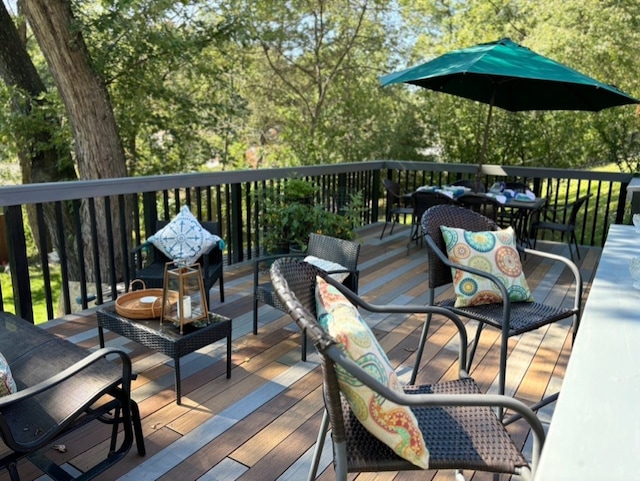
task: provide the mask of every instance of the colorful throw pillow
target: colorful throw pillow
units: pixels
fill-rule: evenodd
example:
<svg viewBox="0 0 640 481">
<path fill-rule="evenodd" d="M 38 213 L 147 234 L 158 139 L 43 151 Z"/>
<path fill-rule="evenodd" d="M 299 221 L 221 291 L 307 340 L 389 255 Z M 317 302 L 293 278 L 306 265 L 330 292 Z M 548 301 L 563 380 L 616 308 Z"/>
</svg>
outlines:
<svg viewBox="0 0 640 481">
<path fill-rule="evenodd" d="M 396 404 L 382 397 L 342 369 L 338 369 L 338 383 L 354 414 L 367 430 L 401 457 L 421 468 L 428 469 L 429 454 L 415 416 L 409 407 Z M 320 325 L 338 342 L 338 346 L 355 362 L 380 382 L 396 392 L 403 392 L 401 385 L 386 355 L 368 326 L 361 317 L 356 308 L 336 289 L 318 276 L 316 291 L 318 318 Z"/>
<path fill-rule="evenodd" d="M 4 356 L 0 352 L 0 397 L 12 394 L 18 391 L 17 387 L 12 375 L 9 365 Z"/>
<path fill-rule="evenodd" d="M 168 224 L 148 239 L 151 243 L 168 257 L 175 261 L 189 265 L 195 263 L 202 254 L 209 252 L 214 245 L 219 244 L 220 249 L 224 249 L 225 243 L 220 237 L 215 235 L 204 229 L 198 220 L 191 213 L 187 206 L 183 206 L 178 215 Z"/>
<path fill-rule="evenodd" d="M 342 283 L 350 274 L 345 267 L 340 264 L 330 261 L 316 257 L 316 256 L 309 255 L 304 258 L 304 261 L 315 266 L 331 275 L 331 277 Z M 330 273 L 335 272 L 332 274 Z"/>
<path fill-rule="evenodd" d="M 492 274 L 498 278 L 506 288 L 510 302 L 530 302 L 534 300 L 524 275 L 516 246 L 514 230 L 510 227 L 504 230 L 475 232 L 467 231 L 457 228 L 441 226 L 441 231 L 445 240 L 448 258 L 454 263 L 473 268 Z M 453 284 L 456 296 L 455 307 L 462 307 L 496 303 L 502 303 L 502 296 L 500 291 L 494 283 L 487 279 L 452 267 Z"/>
</svg>

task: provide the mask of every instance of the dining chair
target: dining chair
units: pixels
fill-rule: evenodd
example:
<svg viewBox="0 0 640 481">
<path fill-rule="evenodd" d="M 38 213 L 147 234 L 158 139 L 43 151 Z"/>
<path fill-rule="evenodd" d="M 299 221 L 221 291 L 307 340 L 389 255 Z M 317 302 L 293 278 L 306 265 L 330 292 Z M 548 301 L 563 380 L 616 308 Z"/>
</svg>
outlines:
<svg viewBox="0 0 640 481">
<path fill-rule="evenodd" d="M 495 222 L 497 219 L 498 215 L 502 208 L 502 204 L 495 199 L 481 194 L 467 193 L 469 194 L 463 194 L 456 199 L 457 203 L 461 206 L 482 214 Z"/>
<path fill-rule="evenodd" d="M 392 235 L 395 224 L 399 222 L 400 216 L 407 216 L 413 214 L 413 208 L 405 204 L 405 199 L 402 194 L 399 185 L 394 181 L 390 179 L 383 179 L 383 184 L 387 193 L 387 210 L 385 218 L 385 222 L 380 237 L 382 239 L 388 223 L 390 219 L 392 222 L 390 233 Z"/>
<path fill-rule="evenodd" d="M 442 205 L 427 210 L 422 219 L 422 225 L 428 250 L 429 276 L 428 305 L 444 307 L 459 316 L 478 321 L 475 338 L 470 345 L 467 368 L 469 372 L 484 328 L 488 326 L 501 330 L 499 364 L 498 392 L 504 395 L 506 383 L 508 339 L 564 319 L 571 319 L 574 337 L 578 328 L 582 306 L 582 279 L 578 267 L 570 260 L 565 257 L 519 246 L 510 231 L 501 230 L 494 221 L 476 212 L 458 206 Z M 567 306 L 535 301 L 527 286 L 519 256 L 523 254 L 544 259 L 567 268 L 574 290 L 568 294 L 573 305 Z M 454 287 L 455 295 L 436 300 L 436 292 L 449 285 Z M 417 355 L 415 373 L 420 362 L 424 343 L 422 338 Z M 427 336 L 431 315 L 428 315 L 423 336 Z M 457 231 L 448 229 L 462 229 L 457 239 L 453 237 Z M 540 402 L 544 405 L 553 400 L 554 396 Z M 487 236 L 474 236 L 480 232 L 489 232 Z M 469 265 L 464 265 L 464 257 L 470 260 Z"/>
<path fill-rule="evenodd" d="M 477 180 L 473 179 L 466 179 L 462 180 L 458 180 L 451 184 L 453 186 L 457 186 L 466 187 L 471 189 L 473 193 L 485 193 L 486 189 L 485 185 L 481 182 Z"/>
<path fill-rule="evenodd" d="M 411 196 L 413 205 L 412 220 L 412 228 L 410 234 L 410 239 L 407 248 L 408 250 L 412 242 L 420 243 L 422 246 L 422 240 L 421 225 L 420 221 L 424 212 L 432 206 L 444 204 L 456 204 L 456 200 L 440 192 L 430 191 L 415 191 Z"/>
<path fill-rule="evenodd" d="M 146 288 L 163 288 L 166 263 L 173 261 L 151 242 L 147 241 L 131 250 L 130 257 L 132 279 L 139 279 L 143 281 Z M 202 255 L 197 261 L 201 267 L 206 296 L 207 307 L 210 303 L 209 293 L 215 282 L 219 281 L 220 301 L 225 302 L 222 249 L 217 244 L 207 253 Z M 202 227 L 212 234 L 220 237 L 220 226 L 219 222 L 201 221 Z M 156 220 L 154 232 L 158 232 L 170 222 L 165 220 Z M 134 289 L 140 286 L 135 285 Z"/>
<path fill-rule="evenodd" d="M 553 232 L 559 232 L 562 240 L 566 236 L 571 259 L 573 259 L 572 243 L 574 247 L 579 260 L 580 254 L 575 233 L 577 216 L 582 207 L 585 205 L 592 194 L 588 194 L 577 198 L 574 202 L 561 205 L 552 205 L 544 207 L 538 215 L 538 219 L 531 222 L 531 237 L 534 243 L 532 247 L 536 248 L 537 235 L 539 231 L 547 230 Z"/>
<path fill-rule="evenodd" d="M 270 279 L 262 274 L 267 272 L 266 268 L 279 258 L 291 258 L 308 259 L 321 265 L 325 262 L 325 270 L 336 276 L 340 277 L 342 282 L 346 287 L 354 292 L 358 292 L 359 276 L 358 262 L 361 245 L 356 242 L 318 234 L 311 232 L 306 252 L 263 256 L 256 259 L 253 264 L 254 270 L 253 305 L 253 334 L 258 335 L 259 307 L 260 303 L 270 306 L 283 312 L 287 312 L 285 307 L 276 295 Z M 301 343 L 302 352 L 301 359 L 306 362 L 307 348 L 307 338 L 303 330 Z"/>
<path fill-rule="evenodd" d="M 508 396 L 482 394 L 476 383 L 465 371 L 466 329 L 457 316 L 446 309 L 419 305 L 371 305 L 313 266 L 296 259 L 278 259 L 271 267 L 270 274 L 277 295 L 291 317 L 312 339 L 321 360 L 325 408 L 307 479 L 314 480 L 317 474 L 327 432 L 331 430 L 335 479 L 345 481 L 348 473 L 416 470 L 421 469 L 456 470 L 456 479 L 463 479 L 462 470 L 517 474 L 526 480 L 533 477 L 545 435 L 541 424 L 532 410 L 520 401 Z M 459 340 L 459 372 L 454 379 L 428 385 L 400 385 L 386 355 L 359 314 L 358 309 L 375 313 L 395 314 L 439 314 L 456 327 Z M 525 419 L 533 435 L 532 461 L 528 462 L 513 441 L 492 408 L 497 406 L 511 409 Z M 352 392 L 357 389 L 360 399 L 369 399 L 364 410 L 374 410 L 377 416 L 373 426 L 350 406 L 350 402 L 358 403 Z M 395 435 L 404 441 L 397 444 L 386 436 Z M 423 461 L 428 453 L 426 462 L 418 467 L 416 457 Z M 381 366 L 385 366 L 391 371 L 383 374 Z M 383 432 L 375 432 L 376 426 L 382 426 Z M 357 338 L 362 342 L 350 342 L 349 338 Z"/>
</svg>

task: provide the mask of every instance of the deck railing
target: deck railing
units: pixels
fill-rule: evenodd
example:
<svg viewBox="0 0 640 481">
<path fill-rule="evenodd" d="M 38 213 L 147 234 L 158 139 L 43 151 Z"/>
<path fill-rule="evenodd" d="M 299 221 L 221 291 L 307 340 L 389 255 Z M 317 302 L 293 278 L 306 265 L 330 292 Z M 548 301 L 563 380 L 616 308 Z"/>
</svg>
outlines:
<svg viewBox="0 0 640 481">
<path fill-rule="evenodd" d="M 250 260 L 263 251 L 262 240 L 264 211 L 255 192 L 266 186 L 279 189 L 293 176 L 312 180 L 320 187 L 316 201 L 335 211 L 348 193 L 361 192 L 365 206 L 362 212 L 362 225 L 385 220 L 386 196 L 380 179 L 387 177 L 394 178 L 408 193 L 421 185 L 442 185 L 466 178 L 475 178 L 479 169 L 473 165 L 391 161 L 371 161 L 359 163 L 261 170 L 187 174 L 11 186 L 0 187 L 0 205 L 4 210 L 13 292 L 4 295 L 13 295 L 16 314 L 34 322 L 33 307 L 35 302 L 45 303 L 48 319 L 87 307 L 93 296 L 98 304 L 110 300 L 131 281 L 129 254 L 133 247 L 144 241 L 154 219 L 170 219 L 186 204 L 199 219 L 220 221 L 227 247 L 225 261 L 229 264 Z M 626 199 L 626 188 L 631 179 L 630 174 L 513 167 L 483 166 L 479 180 L 490 186 L 494 181 L 517 180 L 527 182 L 537 194 L 548 198 L 550 203 L 571 201 L 581 193 L 593 193 L 578 222 L 578 242 L 587 245 L 604 245 L 606 227 L 612 223 L 628 223 L 630 218 L 629 204 Z M 62 283 L 60 292 L 56 292 L 52 285 L 48 254 L 57 244 Z M 44 299 L 34 300 L 29 265 L 37 265 L 42 272 Z M 37 248 L 34 255 L 29 247 L 31 237 Z"/>
</svg>

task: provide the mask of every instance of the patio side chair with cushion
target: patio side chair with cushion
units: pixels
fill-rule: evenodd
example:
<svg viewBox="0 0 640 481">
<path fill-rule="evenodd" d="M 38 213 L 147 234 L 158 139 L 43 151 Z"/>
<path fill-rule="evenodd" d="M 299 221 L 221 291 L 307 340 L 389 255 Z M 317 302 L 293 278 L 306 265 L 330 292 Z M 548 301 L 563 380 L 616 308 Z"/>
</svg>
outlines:
<svg viewBox="0 0 640 481">
<path fill-rule="evenodd" d="M 262 273 L 267 273 L 266 267 L 279 258 L 288 257 L 310 260 L 340 279 L 345 286 L 352 291 L 357 293 L 359 280 L 358 260 L 361 247 L 359 243 L 334 237 L 311 233 L 309 239 L 306 253 L 264 256 L 254 260 L 253 330 L 253 334 L 258 335 L 259 303 L 265 304 L 286 313 L 286 307 L 281 302 L 275 293 L 270 278 Z M 302 360 L 306 362 L 307 344 L 307 338 L 303 330 L 302 337 Z"/>
<path fill-rule="evenodd" d="M 165 265 L 172 260 L 149 241 L 135 247 L 131 252 L 132 279 L 141 279 L 147 288 L 163 288 Z M 220 301 L 224 303 L 223 253 L 218 244 L 207 253 L 202 255 L 197 261 L 201 267 L 205 292 L 208 294 L 217 280 L 219 283 Z M 201 221 L 201 226 L 214 236 L 220 236 L 220 226 L 219 222 Z M 170 221 L 156 220 L 154 232 L 158 232 L 167 225 Z M 133 286 L 134 289 L 143 287 L 137 284 Z M 207 295 L 207 307 L 209 305 L 209 295 Z"/>
<path fill-rule="evenodd" d="M 571 259 L 574 259 L 573 255 L 572 244 L 575 249 L 576 255 L 580 260 L 580 254 L 575 233 L 576 221 L 579 212 L 593 194 L 589 194 L 578 198 L 573 202 L 563 205 L 555 205 L 547 206 L 538 214 L 538 219 L 532 222 L 531 227 L 531 236 L 533 239 L 535 249 L 538 232 L 546 230 L 561 233 L 562 238 L 566 237 Z"/>
<path fill-rule="evenodd" d="M 392 223 L 390 231 L 390 235 L 392 234 L 395 225 L 399 220 L 401 215 L 405 217 L 413 214 L 413 207 L 405 204 L 405 199 L 402 194 L 399 185 L 391 179 L 383 179 L 383 184 L 387 193 L 387 209 L 384 226 L 379 239 L 382 239 L 388 223 L 390 219 Z"/>
<path fill-rule="evenodd" d="M 580 271 L 572 261 L 564 257 L 518 246 L 512 229 L 502 230 L 490 219 L 480 214 L 458 206 L 443 205 L 434 207 L 425 212 L 422 222 L 428 250 L 429 276 L 428 305 L 444 307 L 457 315 L 478 321 L 475 338 L 470 347 L 467 368 L 469 372 L 484 327 L 489 326 L 501 330 L 498 392 L 504 395 L 506 382 L 508 339 L 564 319 L 571 319 L 574 336 L 577 331 L 582 307 L 582 281 Z M 547 259 L 551 262 L 564 264 L 572 277 L 573 286 L 572 305 L 568 306 L 546 304 L 534 301 L 525 279 L 520 259 L 522 253 Z M 436 290 L 453 284 L 455 295 L 436 300 Z M 415 375 L 422 355 L 423 338 L 417 353 Z M 540 402 L 541 406 L 555 400 L 555 395 Z M 426 336 L 431 318 L 429 314 L 423 336 Z M 481 231 L 487 235 L 476 236 Z"/>
<path fill-rule="evenodd" d="M 474 381 L 465 372 L 466 329 L 457 316 L 442 308 L 405 305 L 371 305 L 315 267 L 293 259 L 280 259 L 271 266 L 271 278 L 277 295 L 293 319 L 311 338 L 319 354 L 322 368 L 325 408 L 307 480 L 316 479 L 327 431 L 331 429 L 335 478 L 342 481 L 347 480 L 347 473 L 416 470 L 423 469 L 458 470 L 456 479 L 461 479 L 463 470 L 518 474 L 524 479 L 532 478 L 545 434 L 539 420 L 526 405 L 508 396 L 482 394 Z M 401 387 L 386 355 L 358 312 L 358 308 L 375 313 L 422 314 L 428 313 L 442 315 L 456 326 L 460 342 L 459 377 L 453 380 L 429 385 Z M 523 417 L 531 428 L 534 440 L 532 462 L 528 462 L 514 443 L 493 410 L 496 405 L 513 410 Z M 359 419 L 349 402 L 363 402 L 369 409 L 369 413 Z M 376 422 L 370 424 L 372 410 L 376 412 Z M 361 342 L 349 342 L 355 337 Z"/>
</svg>

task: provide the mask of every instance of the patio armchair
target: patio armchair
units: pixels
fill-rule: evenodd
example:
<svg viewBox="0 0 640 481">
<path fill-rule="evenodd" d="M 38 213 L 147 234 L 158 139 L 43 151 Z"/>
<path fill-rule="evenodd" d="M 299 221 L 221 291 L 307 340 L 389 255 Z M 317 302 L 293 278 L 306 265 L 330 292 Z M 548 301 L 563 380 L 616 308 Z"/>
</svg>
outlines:
<svg viewBox="0 0 640 481">
<path fill-rule="evenodd" d="M 165 267 L 166 263 L 172 260 L 151 243 L 148 241 L 136 247 L 130 252 L 132 279 L 141 279 L 147 288 L 163 288 Z M 210 303 L 209 293 L 215 282 L 219 281 L 220 301 L 224 303 L 224 285 L 222 249 L 215 245 L 209 252 L 201 256 L 197 261 L 201 267 L 206 296 L 207 307 Z M 203 221 L 199 224 L 213 235 L 220 236 L 220 226 L 218 222 Z M 154 232 L 158 232 L 167 225 L 170 221 L 156 220 Z M 140 287 L 137 282 L 133 287 L 135 289 Z"/>
<path fill-rule="evenodd" d="M 470 347 L 466 370 L 471 372 L 471 366 L 483 329 L 488 326 L 501 330 L 500 346 L 498 392 L 504 395 L 506 382 L 508 341 L 511 337 L 526 333 L 547 325 L 567 318 L 572 319 L 573 334 L 577 332 L 582 306 L 582 281 L 580 271 L 572 261 L 564 257 L 520 246 L 512 239 L 515 257 L 502 257 L 501 265 L 487 271 L 451 261 L 447 253 L 447 244 L 440 226 L 472 232 L 499 231 L 498 225 L 490 219 L 480 214 L 458 206 L 443 205 L 434 207 L 425 212 L 422 223 L 428 250 L 429 276 L 428 305 L 443 307 L 459 316 L 478 321 L 475 338 Z M 499 277 L 505 279 L 505 272 L 522 273 L 519 256 L 523 255 L 541 257 L 552 263 L 559 263 L 568 269 L 570 279 L 574 286 L 571 306 L 555 305 L 535 301 L 531 295 L 522 292 L 527 286 L 514 283 L 513 290 L 508 292 L 504 282 Z M 464 293 L 466 288 L 473 294 L 479 294 L 478 301 L 466 304 L 458 302 L 459 296 L 447 296 L 443 299 L 436 300 L 436 291 L 440 292 L 444 286 L 457 286 Z M 422 338 L 417 354 L 415 373 L 420 362 L 424 343 Z M 482 303 L 481 297 L 488 293 L 494 296 L 489 303 Z M 423 337 L 427 335 L 432 315 L 428 315 Z M 553 401 L 556 395 L 542 401 L 539 407 Z M 480 257 L 474 249 L 467 258 Z M 480 282 L 489 286 L 481 289 Z M 517 302 L 512 299 L 515 293 L 515 298 L 524 302 Z M 456 271 L 455 279 L 451 271 Z"/>
<path fill-rule="evenodd" d="M 399 220 L 400 216 L 407 216 L 413 214 L 413 207 L 409 205 L 406 205 L 405 198 L 401 193 L 399 185 L 391 179 L 383 179 L 383 184 L 387 193 L 387 210 L 385 218 L 385 222 L 380 237 L 382 239 L 388 223 L 390 219 L 392 223 L 390 231 L 390 236 L 393 232 L 394 226 Z"/>
<path fill-rule="evenodd" d="M 358 261 L 360 250 L 360 243 L 319 234 L 311 232 L 306 252 L 264 256 L 254 260 L 253 335 L 258 335 L 259 303 L 265 304 L 286 313 L 286 308 L 275 294 L 271 280 L 267 277 L 260 274 L 277 259 L 284 257 L 296 257 L 302 259 L 310 256 L 336 265 L 330 267 L 330 273 L 342 277 L 342 283 L 349 289 L 357 293 L 359 278 Z M 307 339 L 303 330 L 302 335 L 302 354 L 301 359 L 305 362 L 307 351 Z"/>
<path fill-rule="evenodd" d="M 524 479 L 532 479 L 545 435 L 541 423 L 533 412 L 524 403 L 507 396 L 481 394 L 478 387 L 465 371 L 466 328 L 456 315 L 442 308 L 406 305 L 371 305 L 315 267 L 295 259 L 279 259 L 272 266 L 270 272 L 276 294 L 292 318 L 311 338 L 319 354 L 322 368 L 325 408 L 307 480 L 316 479 L 327 430 L 331 428 L 335 479 L 345 481 L 348 473 L 416 470 L 422 468 L 404 457 L 405 451 L 380 440 L 361 423 L 352 410 L 340 385 L 346 372 L 353 378 L 349 390 L 363 388 L 380 404 L 380 423 L 393 424 L 403 412 L 410 411 L 416 417 L 409 437 L 423 439 L 428 454 L 427 469 L 457 470 L 456 479 L 462 479 L 461 471 L 466 469 L 486 472 L 519 474 Z M 422 314 L 439 314 L 454 324 L 460 340 L 459 361 L 459 378 L 430 385 L 412 385 L 394 388 L 395 382 L 380 382 L 379 369 L 365 368 L 343 343 L 328 334 L 318 321 L 316 295 L 318 275 L 332 287 L 331 298 L 342 296 L 343 301 L 361 309 L 375 313 Z M 534 440 L 532 462 L 528 462 L 514 443 L 491 407 L 498 406 L 512 410 L 524 418 L 531 428 Z M 369 353 L 362 356 L 372 366 L 378 367 L 378 363 L 389 362 L 376 340 Z M 406 424 L 399 422 L 402 427 L 385 425 L 389 432 L 404 431 Z M 353 335 L 359 339 L 369 328 L 361 328 Z M 383 417 L 382 412 L 394 412 L 393 420 Z M 330 323 L 323 314 L 323 325 Z M 343 318 L 336 325 L 342 325 Z"/>
<path fill-rule="evenodd" d="M 553 232 L 560 232 L 563 239 L 566 234 L 566 239 L 568 246 L 571 260 L 573 256 L 572 243 L 574 247 L 579 260 L 580 254 L 575 233 L 576 222 L 578 214 L 592 194 L 579 197 L 573 202 L 562 205 L 553 205 L 547 206 L 538 213 L 538 218 L 531 223 L 531 236 L 534 242 L 533 246 L 535 249 L 538 232 L 547 230 Z"/>
</svg>

